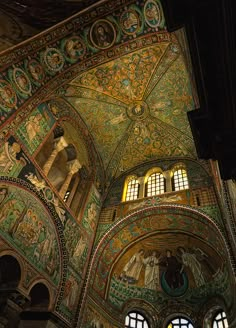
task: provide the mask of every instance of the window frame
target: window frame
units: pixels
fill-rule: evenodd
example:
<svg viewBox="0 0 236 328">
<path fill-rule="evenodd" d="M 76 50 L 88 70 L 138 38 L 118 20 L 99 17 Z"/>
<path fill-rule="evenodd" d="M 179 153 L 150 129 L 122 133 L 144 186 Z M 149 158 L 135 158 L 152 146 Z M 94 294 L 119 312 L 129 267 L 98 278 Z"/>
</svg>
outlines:
<svg viewBox="0 0 236 328">
<path fill-rule="evenodd" d="M 177 315 L 168 320 L 166 325 L 165 328 L 180 328 L 184 327 L 185 328 L 185 327 L 190 328 L 194 328 L 193 322 L 187 317 L 182 315 Z M 186 323 L 181 323 L 181 320 L 185 320 L 189 322 Z M 178 322 L 174 323 L 176 322 L 173 323 L 174 320 L 179 320 L 179 324 Z M 171 325 L 173 326 L 170 326 Z"/>
<path fill-rule="evenodd" d="M 163 173 L 163 172 L 155 170 L 156 171 L 152 171 L 147 177 L 146 175 L 145 184 L 145 197 L 152 197 L 166 193 L 166 179 Z M 150 182 L 151 177 L 154 176 L 155 174 L 155 180 L 153 184 L 152 181 L 153 183 L 152 179 Z M 151 193 L 151 195 L 148 195 L 149 189 L 150 188 Z M 157 179 L 157 177 L 158 176 L 161 178 Z M 154 190 L 154 193 L 151 192 Z M 149 183 L 150 185 L 150 187 L 149 188 Z M 157 190 L 158 188 L 159 192 Z M 161 190 L 163 189 L 163 191 Z M 163 188 L 162 187 L 163 185 Z"/>
<path fill-rule="evenodd" d="M 124 327 L 127 328 L 151 328 L 149 321 L 147 317 L 143 312 L 135 310 L 131 310 L 126 314 L 125 319 L 125 323 Z M 132 324 L 129 319 L 134 320 L 132 321 L 136 320 L 135 325 L 129 325 Z M 129 316 L 133 314 L 137 315 L 136 316 L 136 318 L 131 318 L 133 317 L 129 318 L 131 317 Z M 126 323 L 127 319 L 128 317 L 129 322 L 128 324 Z M 141 318 L 137 318 L 139 316 L 143 317 Z M 141 324 L 141 325 L 139 324 L 140 322 Z"/>
<path fill-rule="evenodd" d="M 175 166 L 172 170 L 172 176 L 171 180 L 172 188 L 173 193 L 174 191 L 176 192 L 189 189 L 189 181 L 187 173 L 186 167 L 181 165 L 182 166 L 177 165 L 179 166 Z M 177 184 L 176 181 L 176 172 L 177 174 Z M 181 171 L 181 174 L 178 174 L 178 171 Z M 182 183 L 182 187 L 181 185 Z"/>
<path fill-rule="evenodd" d="M 214 328 L 218 328 L 222 327 L 223 328 L 228 328 L 229 326 L 226 314 L 224 310 L 221 309 L 217 311 L 214 316 L 212 320 L 212 323 L 211 327 Z M 221 318 L 217 319 L 217 315 L 218 316 L 221 315 Z M 221 326 L 219 326 L 219 324 L 217 323 L 221 323 Z M 226 324 L 225 322 L 226 319 Z"/>
<path fill-rule="evenodd" d="M 122 200 L 123 202 L 134 201 L 140 198 L 139 196 L 140 190 L 140 182 L 138 177 L 136 176 L 128 176 L 126 179 L 123 190 L 123 195 Z M 132 199 L 127 199 L 127 197 L 129 190 L 129 186 L 132 181 L 135 181 L 135 183 L 137 186 L 137 194 L 134 199 L 134 197 L 131 198 Z M 132 194 L 132 191 L 131 192 Z"/>
</svg>

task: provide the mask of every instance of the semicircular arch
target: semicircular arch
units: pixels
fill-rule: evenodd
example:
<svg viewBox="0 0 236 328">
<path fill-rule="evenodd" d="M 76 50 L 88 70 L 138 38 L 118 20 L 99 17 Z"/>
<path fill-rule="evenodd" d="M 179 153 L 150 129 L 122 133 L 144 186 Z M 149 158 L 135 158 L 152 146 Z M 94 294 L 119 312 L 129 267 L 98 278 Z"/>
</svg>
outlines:
<svg viewBox="0 0 236 328">
<path fill-rule="evenodd" d="M 67 251 L 65 245 L 63 230 L 63 226 L 53 206 L 44 199 L 43 194 L 30 184 L 20 179 L 8 177 L 4 177 L 0 179 L 0 183 L 7 191 L 7 196 L 2 204 L 1 218 L 3 218 L 0 223 L 1 234 L 5 242 L 14 249 L 16 249 L 22 257 L 32 265 L 37 271 L 58 288 L 57 303 L 61 302 L 61 289 L 65 281 L 67 266 Z"/>
<path fill-rule="evenodd" d="M 175 233 L 183 234 L 189 238 L 194 238 L 199 240 L 217 253 L 223 259 L 229 256 L 229 250 L 221 230 L 211 218 L 205 214 L 188 206 L 163 204 L 163 205 L 145 208 L 129 215 L 120 221 L 115 223 L 104 235 L 98 244 L 94 252 L 92 262 L 93 271 L 90 270 L 90 280 L 94 289 L 100 296 L 105 297 L 107 294 L 107 290 L 112 269 L 114 265 L 119 259 L 123 255 L 124 251 L 128 249 L 140 240 L 153 235 L 167 233 L 171 234 Z"/>
</svg>

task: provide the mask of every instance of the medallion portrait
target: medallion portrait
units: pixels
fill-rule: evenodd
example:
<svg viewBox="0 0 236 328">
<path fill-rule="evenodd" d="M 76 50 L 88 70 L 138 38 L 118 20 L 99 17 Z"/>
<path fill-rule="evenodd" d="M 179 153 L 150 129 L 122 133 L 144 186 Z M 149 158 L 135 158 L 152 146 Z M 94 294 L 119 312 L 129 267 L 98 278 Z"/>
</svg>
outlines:
<svg viewBox="0 0 236 328">
<path fill-rule="evenodd" d="M 81 58 L 85 55 L 86 51 L 86 47 L 84 43 L 80 38 L 76 36 L 73 36 L 65 40 L 62 46 L 64 52 L 67 60 L 72 61 L 70 62 L 75 62 L 80 58 Z"/>
<path fill-rule="evenodd" d="M 54 48 L 48 48 L 44 53 L 43 57 L 44 63 L 45 63 L 48 70 L 53 72 L 57 72 L 61 70 L 63 68 L 64 64 L 64 58 L 60 51 L 58 49 Z"/>
<path fill-rule="evenodd" d="M 16 94 L 12 87 L 9 83 L 4 80 L 0 80 L 0 106 L 1 106 L 6 109 L 11 109 L 15 107 L 16 105 L 17 99 Z"/>
<path fill-rule="evenodd" d="M 106 49 L 110 47 L 114 44 L 116 37 L 116 32 L 114 27 L 112 23 L 107 20 L 103 19 L 96 21 L 92 26 L 90 32 L 90 38 L 93 45 L 97 48 L 102 49 Z"/>
<path fill-rule="evenodd" d="M 145 4 L 144 8 L 144 12 L 145 20 L 148 25 L 153 28 L 160 26 L 162 23 L 163 17 L 162 10 L 159 3 L 153 0 L 148 0 Z"/>
<path fill-rule="evenodd" d="M 121 15 L 120 19 L 121 27 L 124 33 L 130 35 L 134 34 L 138 31 L 140 27 L 140 23 L 139 16 L 137 12 L 133 10 L 127 10 Z"/>
<path fill-rule="evenodd" d="M 22 69 L 18 68 L 14 68 L 12 73 L 12 77 L 15 84 L 18 90 L 22 93 L 26 95 L 30 95 L 32 90 L 32 86 L 30 80 L 28 76 Z"/>
<path fill-rule="evenodd" d="M 28 62 L 27 67 L 29 72 L 33 80 L 40 83 L 41 82 L 43 81 L 44 77 L 44 71 L 42 66 L 37 60 L 33 59 L 32 59 Z"/>
</svg>

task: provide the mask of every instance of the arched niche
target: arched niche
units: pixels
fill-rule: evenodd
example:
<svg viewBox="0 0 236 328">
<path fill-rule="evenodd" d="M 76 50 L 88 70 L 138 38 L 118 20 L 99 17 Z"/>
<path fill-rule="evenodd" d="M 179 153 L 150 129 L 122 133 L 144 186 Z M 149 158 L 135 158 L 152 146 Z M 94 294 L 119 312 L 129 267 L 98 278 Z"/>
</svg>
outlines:
<svg viewBox="0 0 236 328">
<path fill-rule="evenodd" d="M 87 181 L 90 177 L 93 164 L 91 161 L 90 149 L 88 148 L 86 139 L 75 125 L 80 122 L 71 122 L 69 118 L 64 118 L 58 121 L 42 144 L 36 156 L 36 161 L 41 168 L 46 180 L 48 180 L 52 186 L 53 190 L 72 210 L 76 217 L 82 204 L 85 199 L 86 191 L 88 188 Z M 48 106 L 53 113 L 58 110 L 55 104 L 50 102 Z"/>
<path fill-rule="evenodd" d="M 231 285 L 231 271 L 227 246 L 219 229 L 213 221 L 206 215 L 194 209 L 187 207 L 174 205 L 161 205 L 157 207 L 149 207 L 132 214 L 115 224 L 103 237 L 96 249 L 92 263 L 93 270 L 90 274 L 90 282 L 94 291 L 111 305 L 121 310 L 124 303 L 136 298 L 145 300 L 153 305 L 160 314 L 164 310 L 170 308 L 170 304 L 177 305 L 180 299 L 191 307 L 194 303 L 196 317 L 201 305 L 210 297 L 220 294 L 224 297 Z M 175 278 L 168 278 L 168 267 L 167 250 L 170 250 L 178 264 L 179 278 L 179 286 L 171 285 L 170 280 Z M 159 269 L 159 279 L 158 284 L 146 285 L 145 276 L 148 260 L 153 255 L 153 262 L 149 268 L 149 272 L 155 264 Z M 132 271 L 132 265 L 136 262 L 141 260 L 140 270 L 135 277 Z M 127 275 L 127 267 L 130 266 L 129 272 Z M 233 292 L 229 297 L 233 298 Z"/>
<path fill-rule="evenodd" d="M 18 286 L 21 279 L 21 267 L 19 263 L 16 258 L 10 255 L 2 255 L 0 258 L 0 289 L 13 289 L 17 287 Z"/>
<path fill-rule="evenodd" d="M 29 293 L 30 301 L 30 306 L 28 309 L 28 310 L 33 311 L 48 311 L 50 303 L 50 293 L 48 287 L 42 282 L 37 282 L 31 289 Z"/>
</svg>

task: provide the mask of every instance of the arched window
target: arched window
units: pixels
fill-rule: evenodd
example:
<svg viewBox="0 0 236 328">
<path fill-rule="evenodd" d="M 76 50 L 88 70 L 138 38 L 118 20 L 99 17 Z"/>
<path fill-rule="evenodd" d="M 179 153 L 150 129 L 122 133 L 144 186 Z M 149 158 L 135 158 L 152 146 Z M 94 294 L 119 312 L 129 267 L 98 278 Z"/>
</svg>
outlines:
<svg viewBox="0 0 236 328">
<path fill-rule="evenodd" d="M 148 177 L 146 185 L 146 191 L 145 196 L 149 197 L 164 193 L 166 190 L 166 186 L 165 179 L 162 173 L 158 172 L 155 172 Z"/>
<path fill-rule="evenodd" d="M 188 179 L 186 170 L 183 168 L 179 168 L 175 170 L 172 179 L 172 186 L 174 191 L 185 190 L 183 189 L 188 189 L 189 187 Z"/>
<path fill-rule="evenodd" d="M 177 317 L 179 318 L 172 319 L 167 326 L 167 328 L 194 328 L 191 322 L 187 319 L 182 317 Z"/>
<path fill-rule="evenodd" d="M 213 321 L 213 326 L 211 327 L 216 328 L 228 328 L 228 323 L 225 312 L 223 311 L 219 312 L 218 312 L 215 317 Z"/>
<path fill-rule="evenodd" d="M 143 315 L 137 312 L 131 312 L 129 313 L 128 313 L 125 319 L 125 328 L 149 328 L 149 325 L 147 321 Z"/>
<path fill-rule="evenodd" d="M 125 201 L 135 200 L 138 199 L 139 191 L 139 189 L 140 185 L 138 180 L 137 179 L 133 179 L 129 181 L 127 185 L 127 189 L 126 194 Z"/>
</svg>

